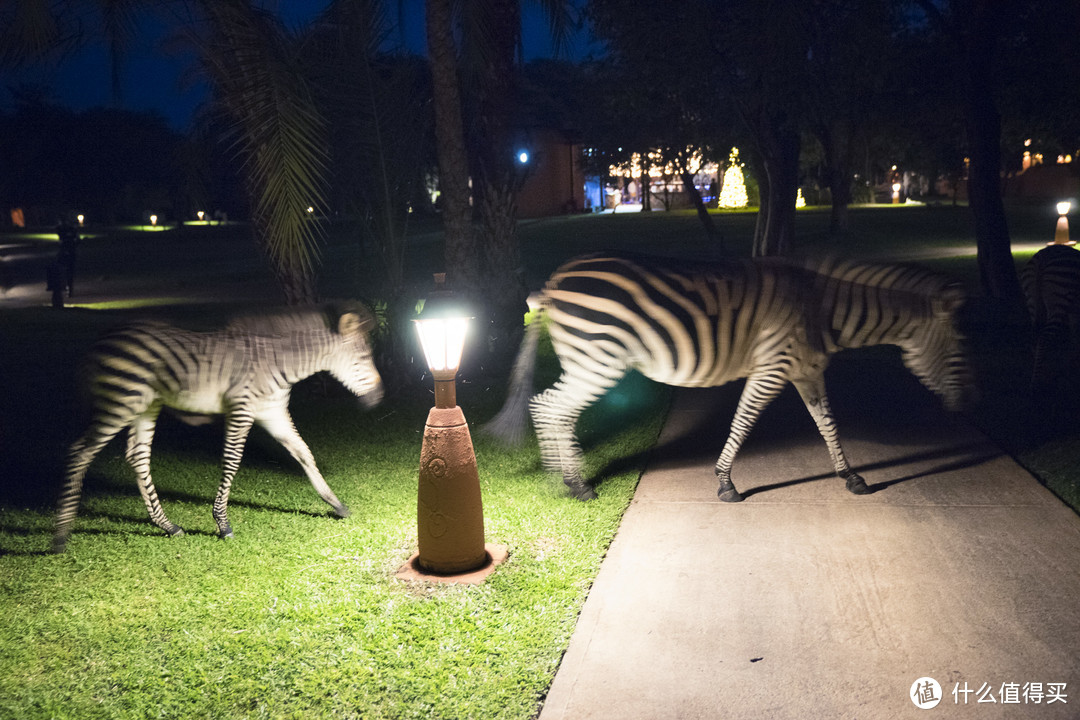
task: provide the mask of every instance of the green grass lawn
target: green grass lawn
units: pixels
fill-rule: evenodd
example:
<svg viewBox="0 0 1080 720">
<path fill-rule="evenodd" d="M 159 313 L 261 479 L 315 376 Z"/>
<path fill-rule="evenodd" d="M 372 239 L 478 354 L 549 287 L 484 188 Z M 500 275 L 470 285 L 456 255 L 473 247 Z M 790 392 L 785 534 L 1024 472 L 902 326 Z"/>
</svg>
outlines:
<svg viewBox="0 0 1080 720">
<path fill-rule="evenodd" d="M 248 239 L 217 229 L 106 235 L 84 245 L 85 272 L 104 286 L 154 288 L 159 292 L 61 312 L 44 307 L 0 308 L 0 718 L 532 718 L 548 689 L 592 580 L 630 499 L 669 402 L 669 392 L 634 375 L 586 414 L 579 434 L 601 497 L 590 504 L 571 500 L 559 480 L 541 472 L 535 438 L 521 450 L 503 450 L 473 431 L 484 497 L 487 541 L 510 546 L 510 558 L 480 587 L 404 583 L 393 575 L 415 549 L 416 491 L 421 434 L 431 395 L 425 380 L 367 412 L 332 381 L 307 380 L 294 391 L 293 415 L 329 483 L 354 514 L 345 520 L 334 519 L 287 454 L 258 430 L 251 437 L 229 501 L 235 539 L 218 541 L 210 511 L 219 471 L 222 424 L 193 428 L 163 417 L 154 446 L 154 476 L 167 514 L 188 533 L 172 541 L 149 522 L 118 440 L 92 465 L 67 555 L 46 555 L 65 448 L 82 426 L 73 386 L 76 361 L 99 332 L 131 316 L 150 314 L 196 325 L 215 323 L 241 305 L 225 302 L 155 306 L 153 297 L 188 297 L 214 287 L 261 286 L 271 281 Z M 965 322 L 984 398 L 968 415 L 1076 508 L 1080 507 L 1075 468 L 1080 466 L 1080 438 L 1069 423 L 1036 434 L 1022 386 L 1031 358 L 1025 329 L 979 295 L 974 250 L 966 207 L 853 209 L 851 233 L 841 241 L 826 240 L 827 211 L 799 212 L 799 253 L 919 258 L 961 279 L 974 295 Z M 521 223 L 522 254 L 528 279 L 536 287 L 559 262 L 576 253 L 613 247 L 694 256 L 717 256 L 692 212 L 575 217 Z M 325 294 L 363 296 L 379 269 L 370 256 L 339 232 L 326 251 Z M 1053 233 L 1053 209 L 1012 208 L 1012 230 L 1022 261 Z M 502 381 L 477 377 L 459 384 L 459 402 L 471 424 L 490 419 L 502 401 Z M 756 218 L 749 213 L 717 214 L 729 252 L 746 253 Z M 420 284 L 438 260 L 429 232 L 411 250 L 413 280 Z M 551 383 L 558 370 L 549 351 L 542 354 L 537 387 Z"/>
<path fill-rule="evenodd" d="M 69 552 L 62 556 L 43 555 L 51 529 L 51 498 L 59 478 L 63 441 L 78 428 L 73 418 L 57 417 L 52 432 L 18 432 L 9 421 L 4 436 L 23 439 L 23 446 L 5 448 L 0 531 L 0 718 L 206 717 L 525 718 L 532 716 L 550 683 L 588 588 L 636 485 L 644 455 L 659 431 L 669 393 L 632 376 L 588 415 L 582 435 L 593 475 L 602 477 L 598 502 L 570 500 L 559 481 L 540 471 L 535 439 L 523 451 L 504 450 L 480 436 L 474 437 L 484 497 L 487 541 L 510 546 L 509 560 L 481 587 L 404 583 L 393 576 L 415 549 L 417 480 L 421 433 L 431 396 L 426 387 L 367 412 L 331 381 L 307 380 L 294 391 L 293 414 L 329 482 L 354 513 L 349 519 L 334 519 L 286 453 L 261 432 L 253 433 L 229 503 L 235 539 L 217 540 L 210 510 L 218 472 L 222 425 L 192 428 L 163 417 L 154 447 L 154 474 L 167 514 L 188 533 L 171 541 L 149 522 L 117 441 L 92 466 Z M 65 372 L 98 323 L 93 313 L 31 311 L 8 318 L 4 335 L 20 352 L 6 352 L 1 365 L 8 383 L 55 374 L 54 392 L 68 392 Z M 481 385 L 463 384 L 458 399 L 470 420 L 485 420 L 496 411 L 499 398 Z M 3 409 L 35 425 L 51 422 L 33 398 Z M 543 373 L 550 381 L 554 358 L 548 352 Z M 628 412 L 644 419 L 636 424 L 617 419 Z"/>
</svg>

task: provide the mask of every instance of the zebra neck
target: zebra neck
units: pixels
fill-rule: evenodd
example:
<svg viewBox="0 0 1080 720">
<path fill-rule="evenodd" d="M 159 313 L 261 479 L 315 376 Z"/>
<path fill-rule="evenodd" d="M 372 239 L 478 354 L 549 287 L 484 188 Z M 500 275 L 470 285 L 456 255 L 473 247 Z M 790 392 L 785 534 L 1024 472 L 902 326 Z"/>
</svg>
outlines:
<svg viewBox="0 0 1080 720">
<path fill-rule="evenodd" d="M 291 343 L 275 349 L 275 358 L 273 362 L 281 376 L 291 385 L 303 380 L 317 373 L 330 370 L 332 355 L 330 351 L 330 344 L 326 338 L 316 335 L 306 335 L 301 342 Z"/>
</svg>

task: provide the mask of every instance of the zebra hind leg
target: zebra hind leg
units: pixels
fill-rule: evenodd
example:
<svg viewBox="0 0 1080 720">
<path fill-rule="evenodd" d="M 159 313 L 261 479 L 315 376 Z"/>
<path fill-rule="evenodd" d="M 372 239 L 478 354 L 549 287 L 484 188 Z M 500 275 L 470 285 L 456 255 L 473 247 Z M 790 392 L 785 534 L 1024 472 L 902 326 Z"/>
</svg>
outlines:
<svg viewBox="0 0 1080 720">
<path fill-rule="evenodd" d="M 58 554 L 64 553 L 72 532 L 73 523 L 78 511 L 84 477 L 92 461 L 101 450 L 124 426 L 106 425 L 96 418 L 91 427 L 69 448 L 65 485 L 57 504 L 57 513 L 51 552 Z"/>
<path fill-rule="evenodd" d="M 127 447 L 125 457 L 136 473 L 139 490 L 147 509 L 151 521 L 171 537 L 181 536 L 185 533 L 182 528 L 168 520 L 163 510 L 150 473 L 151 446 L 160 406 L 154 406 L 135 418 L 129 429 Z"/>
</svg>

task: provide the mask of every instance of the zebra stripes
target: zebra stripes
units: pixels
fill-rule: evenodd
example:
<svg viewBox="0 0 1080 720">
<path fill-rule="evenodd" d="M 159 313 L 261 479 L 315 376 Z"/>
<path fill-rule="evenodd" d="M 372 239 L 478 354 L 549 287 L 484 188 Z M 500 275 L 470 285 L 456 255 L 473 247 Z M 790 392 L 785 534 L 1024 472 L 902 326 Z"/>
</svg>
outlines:
<svg viewBox="0 0 1080 720">
<path fill-rule="evenodd" d="M 958 405 L 969 381 L 954 320 L 963 295 L 946 281 L 922 270 L 898 266 L 833 263 L 813 270 L 778 261 L 752 260 L 699 264 L 623 254 L 597 254 L 571 259 L 551 276 L 541 296 L 553 345 L 563 370 L 555 384 L 528 402 L 546 469 L 562 472 L 563 480 L 581 500 L 596 495 L 582 478 L 583 458 L 573 430 L 579 415 L 633 369 L 656 381 L 680 387 L 709 387 L 747 378 L 728 437 L 715 468 L 722 501 L 742 500 L 729 477 L 735 456 L 762 411 L 790 381 L 796 387 L 828 447 L 837 473 L 856 494 L 869 492 L 864 480 L 850 469 L 839 442 L 824 386 L 824 372 L 830 355 L 844 348 L 881 344 L 900 345 L 906 366 L 951 407 Z M 511 441 L 523 433 L 525 398 L 529 395 L 539 321 L 533 320 L 516 363 L 507 404 L 485 430 Z"/>
<path fill-rule="evenodd" d="M 59 499 L 52 551 L 65 551 L 79 503 L 83 478 L 93 459 L 110 440 L 126 428 L 128 432 L 126 459 L 136 472 L 138 486 L 151 520 L 172 537 L 184 532 L 164 514 L 150 472 L 151 445 L 158 415 L 164 406 L 185 415 L 225 415 L 225 438 L 222 479 L 213 504 L 213 515 L 222 538 L 233 536 L 227 515 L 228 495 L 251 427 L 257 423 L 277 439 L 302 466 L 311 484 L 341 518 L 350 513 L 332 492 L 318 470 L 310 450 L 299 435 L 287 410 L 292 385 L 316 372 L 327 371 L 371 407 L 382 397 L 382 381 L 373 363 L 367 336 L 375 320 L 368 310 L 355 302 L 236 319 L 220 332 L 196 333 L 158 322 L 140 322 L 117 329 L 97 342 L 88 354 L 85 381 L 94 412 L 89 426 L 69 449 L 65 486 Z"/>
<path fill-rule="evenodd" d="M 1080 251 L 1068 245 L 1050 245 L 1037 252 L 1022 269 L 1020 278 L 1035 333 L 1035 355 L 1031 381 L 1032 392 L 1037 395 L 1045 394 L 1066 368 L 1070 347 L 1074 353 L 1080 345 Z"/>
</svg>

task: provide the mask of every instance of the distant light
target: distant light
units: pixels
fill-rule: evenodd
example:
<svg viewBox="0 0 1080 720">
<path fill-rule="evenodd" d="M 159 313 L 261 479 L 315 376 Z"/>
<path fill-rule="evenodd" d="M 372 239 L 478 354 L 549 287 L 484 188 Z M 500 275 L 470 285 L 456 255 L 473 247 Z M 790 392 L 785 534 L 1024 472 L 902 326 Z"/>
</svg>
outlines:
<svg viewBox="0 0 1080 720">
<path fill-rule="evenodd" d="M 529 155 L 527 151 L 523 150 L 518 152 L 517 158 L 520 164 L 526 164 L 529 160 Z"/>
<path fill-rule="evenodd" d="M 79 226 L 84 226 L 85 216 L 84 214 L 77 214 L 77 219 Z"/>
<path fill-rule="evenodd" d="M 899 183 L 894 183 L 892 186 L 892 190 L 895 192 L 899 192 L 901 189 L 902 185 Z"/>
<path fill-rule="evenodd" d="M 1075 245 L 1075 242 L 1071 240 L 1067 215 L 1071 208 L 1071 202 L 1067 201 L 1061 201 L 1056 204 L 1056 208 L 1059 214 L 1059 217 L 1056 224 L 1054 240 L 1051 244 L 1060 245 Z"/>
<path fill-rule="evenodd" d="M 314 209 L 313 206 L 308 206 L 306 210 L 308 212 L 306 213 L 312 214 L 314 213 Z"/>
<path fill-rule="evenodd" d="M 151 214 L 149 217 L 152 226 L 156 226 L 158 218 L 159 217 L 155 214 Z"/>
<path fill-rule="evenodd" d="M 204 220 L 205 212 L 200 210 L 196 212 L 199 221 L 203 221 Z"/>
</svg>

